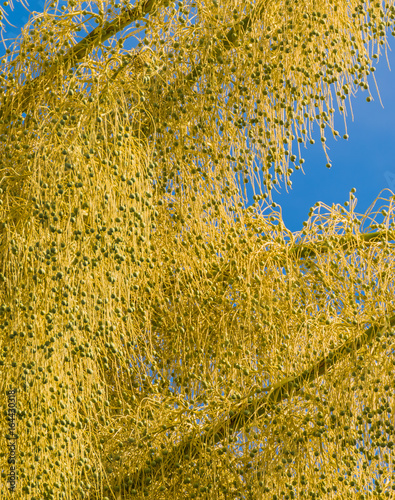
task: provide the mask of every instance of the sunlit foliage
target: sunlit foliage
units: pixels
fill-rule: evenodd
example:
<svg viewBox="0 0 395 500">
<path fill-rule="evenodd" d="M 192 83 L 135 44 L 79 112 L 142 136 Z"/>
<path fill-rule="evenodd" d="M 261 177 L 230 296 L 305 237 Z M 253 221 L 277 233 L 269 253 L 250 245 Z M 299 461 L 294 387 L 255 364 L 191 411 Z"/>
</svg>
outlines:
<svg viewBox="0 0 395 500">
<path fill-rule="evenodd" d="M 394 496 L 394 288 L 394 196 L 383 198 L 365 214 L 358 214 L 353 191 L 345 207 L 316 204 L 300 232 L 292 233 L 284 225 L 279 207 L 270 202 L 275 185 L 291 186 L 290 175 L 304 164 L 300 147 L 312 142 L 313 123 L 320 127 L 323 149 L 327 134 L 339 135 L 334 126 L 335 105 L 346 116 L 349 99 L 358 87 L 369 90 L 368 76 L 374 77 L 374 62 L 383 52 L 395 15 L 394 2 L 323 0 L 176 2 L 147 0 L 134 6 L 111 2 L 46 3 L 44 12 L 33 14 L 0 63 L 0 392 L 17 387 L 18 479 L 16 493 L 7 493 L 7 420 L 1 419 L 0 443 L 1 493 L 12 499 L 190 499 L 362 498 L 371 494 Z M 255 205 L 246 209 L 245 188 L 252 183 Z M 140 40 L 132 51 L 123 49 L 123 42 L 132 35 Z M 1 396 L 3 414 L 8 400 Z"/>
</svg>

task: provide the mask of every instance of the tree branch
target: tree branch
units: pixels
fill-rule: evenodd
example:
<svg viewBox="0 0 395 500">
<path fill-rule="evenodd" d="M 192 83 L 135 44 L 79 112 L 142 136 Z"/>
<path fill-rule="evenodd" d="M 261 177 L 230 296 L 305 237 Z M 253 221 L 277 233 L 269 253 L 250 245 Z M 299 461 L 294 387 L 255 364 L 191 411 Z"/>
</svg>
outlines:
<svg viewBox="0 0 395 500">
<path fill-rule="evenodd" d="M 196 445 L 196 441 L 213 445 L 223 440 L 229 433 L 231 427 L 233 433 L 240 431 L 251 418 L 264 416 L 273 404 L 278 404 L 289 396 L 297 394 L 306 383 L 310 383 L 319 377 L 327 373 L 330 368 L 350 354 L 354 353 L 374 340 L 386 331 L 395 326 L 395 315 L 383 321 L 385 326 L 373 325 L 356 338 L 347 340 L 344 344 L 333 350 L 326 356 L 324 356 L 310 368 L 305 370 L 299 376 L 291 377 L 263 390 L 268 394 L 259 400 L 239 405 L 236 410 L 228 413 L 220 422 L 206 425 L 204 429 L 206 432 L 197 437 L 196 434 L 187 437 L 173 449 L 172 455 L 178 460 L 189 460 L 197 458 L 200 452 Z M 141 487 L 144 473 L 140 469 L 132 479 L 132 488 Z M 163 465 L 159 464 L 153 467 L 152 474 L 159 471 Z"/>
<path fill-rule="evenodd" d="M 133 22 L 142 19 L 145 15 L 150 13 L 165 0 L 146 0 L 140 5 L 138 5 L 132 9 L 124 9 L 122 13 L 115 19 L 109 23 L 97 27 L 73 47 L 61 59 L 56 61 L 42 74 L 37 77 L 33 80 L 27 81 L 20 91 L 19 95 L 10 97 L 9 103 L 15 108 L 15 100 L 19 100 L 23 105 L 19 110 L 21 113 L 26 111 L 29 101 L 33 99 L 36 92 L 39 92 L 42 87 L 42 81 L 54 71 L 62 65 L 70 61 L 74 65 L 81 60 L 100 43 L 105 41 L 112 36 L 121 31 L 127 26 Z M 0 111 L 0 117 L 4 115 L 4 110 L 6 106 L 5 104 Z"/>
</svg>

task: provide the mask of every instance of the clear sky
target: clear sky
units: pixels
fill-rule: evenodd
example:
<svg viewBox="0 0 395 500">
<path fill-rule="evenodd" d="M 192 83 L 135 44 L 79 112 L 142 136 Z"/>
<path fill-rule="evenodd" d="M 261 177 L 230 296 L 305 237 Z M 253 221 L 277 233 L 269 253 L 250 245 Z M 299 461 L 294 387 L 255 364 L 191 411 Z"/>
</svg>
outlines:
<svg viewBox="0 0 395 500">
<path fill-rule="evenodd" d="M 331 169 L 326 168 L 327 161 L 320 141 L 319 128 L 316 123 L 313 137 L 316 141 L 314 145 L 308 145 L 307 149 L 301 148 L 305 161 L 303 168 L 305 174 L 300 170 L 291 175 L 292 187 L 287 193 L 283 185 L 279 194 L 273 192 L 275 202 L 281 204 L 284 222 L 291 231 L 301 230 L 303 221 L 307 220 L 309 209 L 319 200 L 330 206 L 334 203 L 342 204 L 349 199 L 349 192 L 354 186 L 358 202 L 356 211 L 363 214 L 382 190 L 388 188 L 395 192 L 395 48 L 395 37 L 389 36 L 390 49 L 388 53 L 388 61 L 394 70 L 390 71 L 384 53 L 376 65 L 375 75 L 384 108 L 378 96 L 373 78 L 369 80 L 373 101 L 369 103 L 365 99 L 369 95 L 367 90 L 358 90 L 356 96 L 351 98 L 354 119 L 353 121 L 348 109 L 347 125 L 348 141 L 342 138 L 345 132 L 343 118 L 337 111 L 335 115 L 335 129 L 339 131 L 340 136 L 336 140 L 328 133 L 327 138 L 328 152 L 332 165 Z M 5 38 L 13 38 L 20 33 L 20 28 L 27 22 L 29 14 L 20 3 L 14 2 L 14 11 L 10 6 L 4 7 L 9 14 L 8 19 L 14 26 L 7 26 Z M 29 0 L 29 10 L 42 12 L 44 4 L 43 0 Z M 129 38 L 124 48 L 132 48 L 132 38 Z M 0 56 L 4 54 L 5 48 L 0 45 Z M 382 194 L 388 198 L 389 192 Z M 249 195 L 252 202 L 252 191 Z"/>
</svg>

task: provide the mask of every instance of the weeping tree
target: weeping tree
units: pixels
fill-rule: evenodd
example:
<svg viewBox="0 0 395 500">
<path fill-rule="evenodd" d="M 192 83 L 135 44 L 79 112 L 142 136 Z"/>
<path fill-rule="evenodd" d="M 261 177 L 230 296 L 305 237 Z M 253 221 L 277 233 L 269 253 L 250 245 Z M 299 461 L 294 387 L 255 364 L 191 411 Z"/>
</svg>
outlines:
<svg viewBox="0 0 395 500">
<path fill-rule="evenodd" d="M 316 203 L 300 231 L 293 233 L 284 226 L 279 205 L 272 204 L 271 191 L 281 186 L 290 187 L 293 170 L 303 169 L 301 146 L 311 143 L 314 123 L 319 125 L 324 152 L 327 134 L 340 135 L 334 127 L 335 105 L 345 118 L 357 87 L 368 90 L 374 62 L 386 49 L 386 34 L 395 22 L 394 2 L 327 0 L 315 3 L 308 0 L 180 2 L 146 0 L 136 4 L 70 1 L 66 4 L 46 3 L 42 13 L 30 12 L 29 21 L 1 58 L 0 133 L 0 349 L 2 498 L 45 499 L 256 499 L 393 497 L 394 480 L 394 267 L 395 197 L 378 197 L 366 214 L 357 213 L 354 191 L 345 206 Z M 17 390 L 16 489 L 8 492 L 9 426 L 6 391 Z M 134 49 L 125 50 L 124 41 L 134 36 Z M 254 203 L 249 205 L 246 187 L 249 182 Z"/>
</svg>

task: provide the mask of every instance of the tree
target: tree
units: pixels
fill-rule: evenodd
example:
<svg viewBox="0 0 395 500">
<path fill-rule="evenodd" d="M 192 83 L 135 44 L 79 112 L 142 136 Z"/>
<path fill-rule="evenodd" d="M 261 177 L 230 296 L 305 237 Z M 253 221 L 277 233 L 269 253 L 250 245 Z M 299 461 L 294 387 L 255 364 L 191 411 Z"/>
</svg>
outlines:
<svg viewBox="0 0 395 500">
<path fill-rule="evenodd" d="M 34 13 L 1 63 L 0 149 L 1 153 L 1 391 L 17 388 L 17 493 L 13 498 L 114 498 L 185 499 L 363 498 L 370 492 L 392 495 L 394 385 L 394 198 L 382 199 L 382 207 L 357 215 L 353 192 L 346 208 L 315 204 L 302 231 L 293 234 L 284 226 L 279 209 L 271 204 L 271 191 L 280 181 L 291 187 L 290 175 L 304 163 L 291 149 L 311 141 L 312 123 L 319 122 L 324 150 L 326 129 L 335 134 L 333 96 L 345 116 L 345 101 L 359 86 L 368 88 L 368 77 L 395 17 L 394 3 L 329 0 L 314 7 L 307 1 L 172 2 L 148 0 L 132 7 L 115 3 L 46 5 L 44 13 Z M 141 39 L 132 51 L 123 50 L 124 39 L 137 33 Z M 253 185 L 255 205 L 247 208 L 246 183 Z M 2 420 L 1 449 L 7 450 L 7 421 Z M 83 25 L 90 33 L 79 41 L 76 32 Z M 5 484 L 7 452 L 0 457 Z"/>
</svg>

